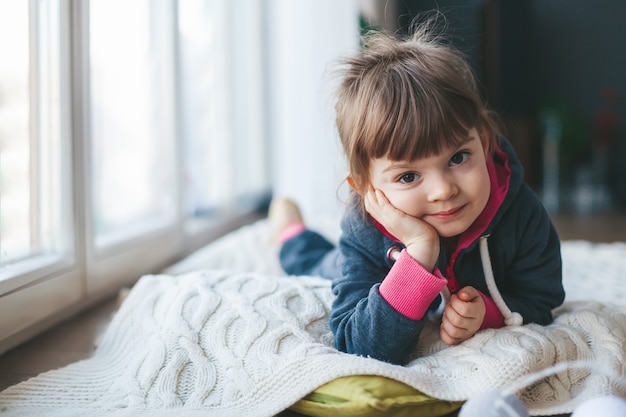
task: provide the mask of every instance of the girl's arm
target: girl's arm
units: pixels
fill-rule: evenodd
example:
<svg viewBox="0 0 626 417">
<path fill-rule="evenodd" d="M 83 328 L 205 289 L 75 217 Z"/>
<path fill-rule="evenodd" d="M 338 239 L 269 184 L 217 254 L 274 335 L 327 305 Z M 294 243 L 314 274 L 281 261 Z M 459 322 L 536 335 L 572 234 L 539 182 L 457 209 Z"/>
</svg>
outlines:
<svg viewBox="0 0 626 417">
<path fill-rule="evenodd" d="M 388 362 L 399 364 L 405 363 L 411 352 L 415 349 L 423 324 L 423 315 L 446 283 L 445 278 L 430 273 L 404 251 L 400 258 L 395 264 L 385 259 L 386 251 L 394 242 L 387 238 L 370 222 L 362 219 L 358 213 L 353 212 L 346 215 L 342 223 L 342 235 L 339 244 L 343 257 L 342 277 L 333 282 L 333 290 L 335 297 L 331 313 L 330 326 L 334 333 L 337 348 L 348 353 L 371 357 Z M 381 293 L 381 287 L 391 289 L 387 294 L 397 294 L 396 298 L 387 301 Z"/>
<path fill-rule="evenodd" d="M 375 219 L 390 233 L 405 245 L 407 252 L 427 270 L 432 272 L 438 259 L 440 250 L 440 240 L 437 232 L 433 227 L 422 220 L 409 215 L 393 206 L 382 191 L 371 188 L 365 195 L 364 200 L 365 207 L 368 213 Z"/>
</svg>

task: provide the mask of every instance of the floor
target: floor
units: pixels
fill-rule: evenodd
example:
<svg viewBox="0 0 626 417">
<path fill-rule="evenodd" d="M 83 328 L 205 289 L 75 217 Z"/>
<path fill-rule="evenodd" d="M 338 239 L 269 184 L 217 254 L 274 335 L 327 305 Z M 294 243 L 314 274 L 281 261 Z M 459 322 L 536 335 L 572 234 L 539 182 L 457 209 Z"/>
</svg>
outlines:
<svg viewBox="0 0 626 417">
<path fill-rule="evenodd" d="M 589 216 L 561 215 L 553 217 L 553 222 L 562 240 L 584 239 L 594 242 L 626 242 L 626 214 L 622 213 L 611 212 L 600 216 Z"/>
<path fill-rule="evenodd" d="M 46 371 L 62 367 L 70 363 L 90 357 L 94 350 L 95 342 L 106 328 L 117 306 L 117 300 L 113 298 L 104 301 L 79 316 L 64 323 L 40 335 L 19 347 L 9 351 L 0 357 L 0 390 Z"/>
<path fill-rule="evenodd" d="M 83 314 L 56 327 L 19 347 L 8 352 L 0 357 L 0 390 L 27 379 L 47 370 L 55 369 L 76 361 L 87 358 L 92 354 L 95 342 L 100 334 L 105 330 L 117 305 L 117 300 L 113 298 L 104 301 Z M 596 242 L 626 241 L 626 215 L 610 214 L 602 217 L 581 218 L 574 216 L 560 216 L 554 218 L 554 222 L 561 239 L 584 239 Z M 280 417 L 296 417 L 300 414 L 287 411 L 280 414 Z M 454 413 L 447 417 L 452 417 L 458 415 Z"/>
</svg>

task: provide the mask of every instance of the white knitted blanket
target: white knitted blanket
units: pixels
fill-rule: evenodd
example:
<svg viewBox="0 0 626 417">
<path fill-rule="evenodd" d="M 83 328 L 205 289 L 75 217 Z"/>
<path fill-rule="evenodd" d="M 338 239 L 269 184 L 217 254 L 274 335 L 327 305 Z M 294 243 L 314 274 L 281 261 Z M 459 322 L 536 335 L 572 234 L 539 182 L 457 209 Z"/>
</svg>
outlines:
<svg viewBox="0 0 626 417">
<path fill-rule="evenodd" d="M 465 400 L 482 391 L 504 387 L 524 376 L 562 361 L 591 360 L 598 362 L 598 369 L 572 369 L 541 380 L 518 393 L 534 416 L 572 412 L 580 402 L 601 394 L 616 393 L 626 397 L 626 389 L 615 382 L 616 376 L 626 374 L 626 307 L 622 306 L 626 287 L 626 244 L 590 244 L 586 242 L 563 242 L 563 252 L 568 302 L 555 311 L 556 319 L 550 326 L 529 325 L 481 332 L 459 346 L 447 347 L 437 340 L 435 331 L 424 332 L 424 347 L 408 366 L 395 366 L 372 359 L 344 354 L 334 349 L 327 321 L 331 299 L 329 282 L 316 277 L 284 277 L 277 265 L 274 249 L 267 245 L 267 224 L 262 221 L 232 233 L 171 268 L 165 274 L 142 277 L 115 316 L 92 358 L 40 375 L 0 393 L 0 415 L 39 417 L 204 416 L 274 416 L 322 384 L 341 376 L 359 374 L 382 375 L 402 381 L 434 397 L 449 400 Z M 605 368 L 615 375 L 606 375 Z"/>
</svg>

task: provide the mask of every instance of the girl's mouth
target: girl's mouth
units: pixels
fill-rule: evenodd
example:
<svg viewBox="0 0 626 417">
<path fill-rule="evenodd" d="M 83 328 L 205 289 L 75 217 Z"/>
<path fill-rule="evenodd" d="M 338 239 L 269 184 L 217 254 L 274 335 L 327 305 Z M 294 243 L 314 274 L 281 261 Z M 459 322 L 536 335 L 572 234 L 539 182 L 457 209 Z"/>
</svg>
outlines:
<svg viewBox="0 0 626 417">
<path fill-rule="evenodd" d="M 464 205 L 457 207 L 452 209 L 431 214 L 430 216 L 441 220 L 449 220 L 458 217 L 466 206 Z"/>
</svg>

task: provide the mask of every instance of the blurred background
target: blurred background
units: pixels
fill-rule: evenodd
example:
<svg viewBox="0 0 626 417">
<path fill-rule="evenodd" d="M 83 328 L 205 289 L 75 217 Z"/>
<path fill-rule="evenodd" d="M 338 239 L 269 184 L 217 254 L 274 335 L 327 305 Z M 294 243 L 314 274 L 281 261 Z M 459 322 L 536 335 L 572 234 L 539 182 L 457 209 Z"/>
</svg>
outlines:
<svg viewBox="0 0 626 417">
<path fill-rule="evenodd" d="M 0 227 L 0 353 L 48 325 L 115 293 L 118 289 L 185 256 L 235 227 L 264 216 L 270 198 L 277 195 L 291 197 L 301 205 L 306 220 L 312 224 L 340 216 L 346 191 L 343 181 L 346 171 L 333 121 L 334 66 L 339 58 L 359 51 L 359 34 L 372 28 L 406 34 L 415 16 L 436 8 L 447 17 L 450 40 L 466 53 L 482 85 L 487 102 L 503 117 L 508 135 L 526 168 L 526 180 L 543 199 L 562 237 L 605 241 L 626 238 L 626 134 L 624 128 L 626 112 L 626 2 L 615 0 L 465 0 L 52 0 L 26 1 L 0 0 Z"/>
<path fill-rule="evenodd" d="M 553 213 L 595 214 L 614 210 L 623 211 L 626 201 L 626 165 L 621 163 L 621 157 L 626 155 L 626 134 L 623 126 L 626 107 L 623 96 L 626 89 L 626 28 L 622 23 L 626 17 L 626 3 L 613 0 L 587 1 L 455 1 L 401 0 L 393 3 L 394 13 L 389 13 L 390 2 L 368 2 L 378 23 L 393 30 L 406 31 L 413 16 L 437 8 L 445 14 L 454 43 L 465 52 L 473 64 L 489 103 L 503 117 L 508 135 L 513 142 L 526 168 L 526 181 L 544 196 L 544 205 Z M 386 11 L 379 9 L 385 3 Z"/>
</svg>

